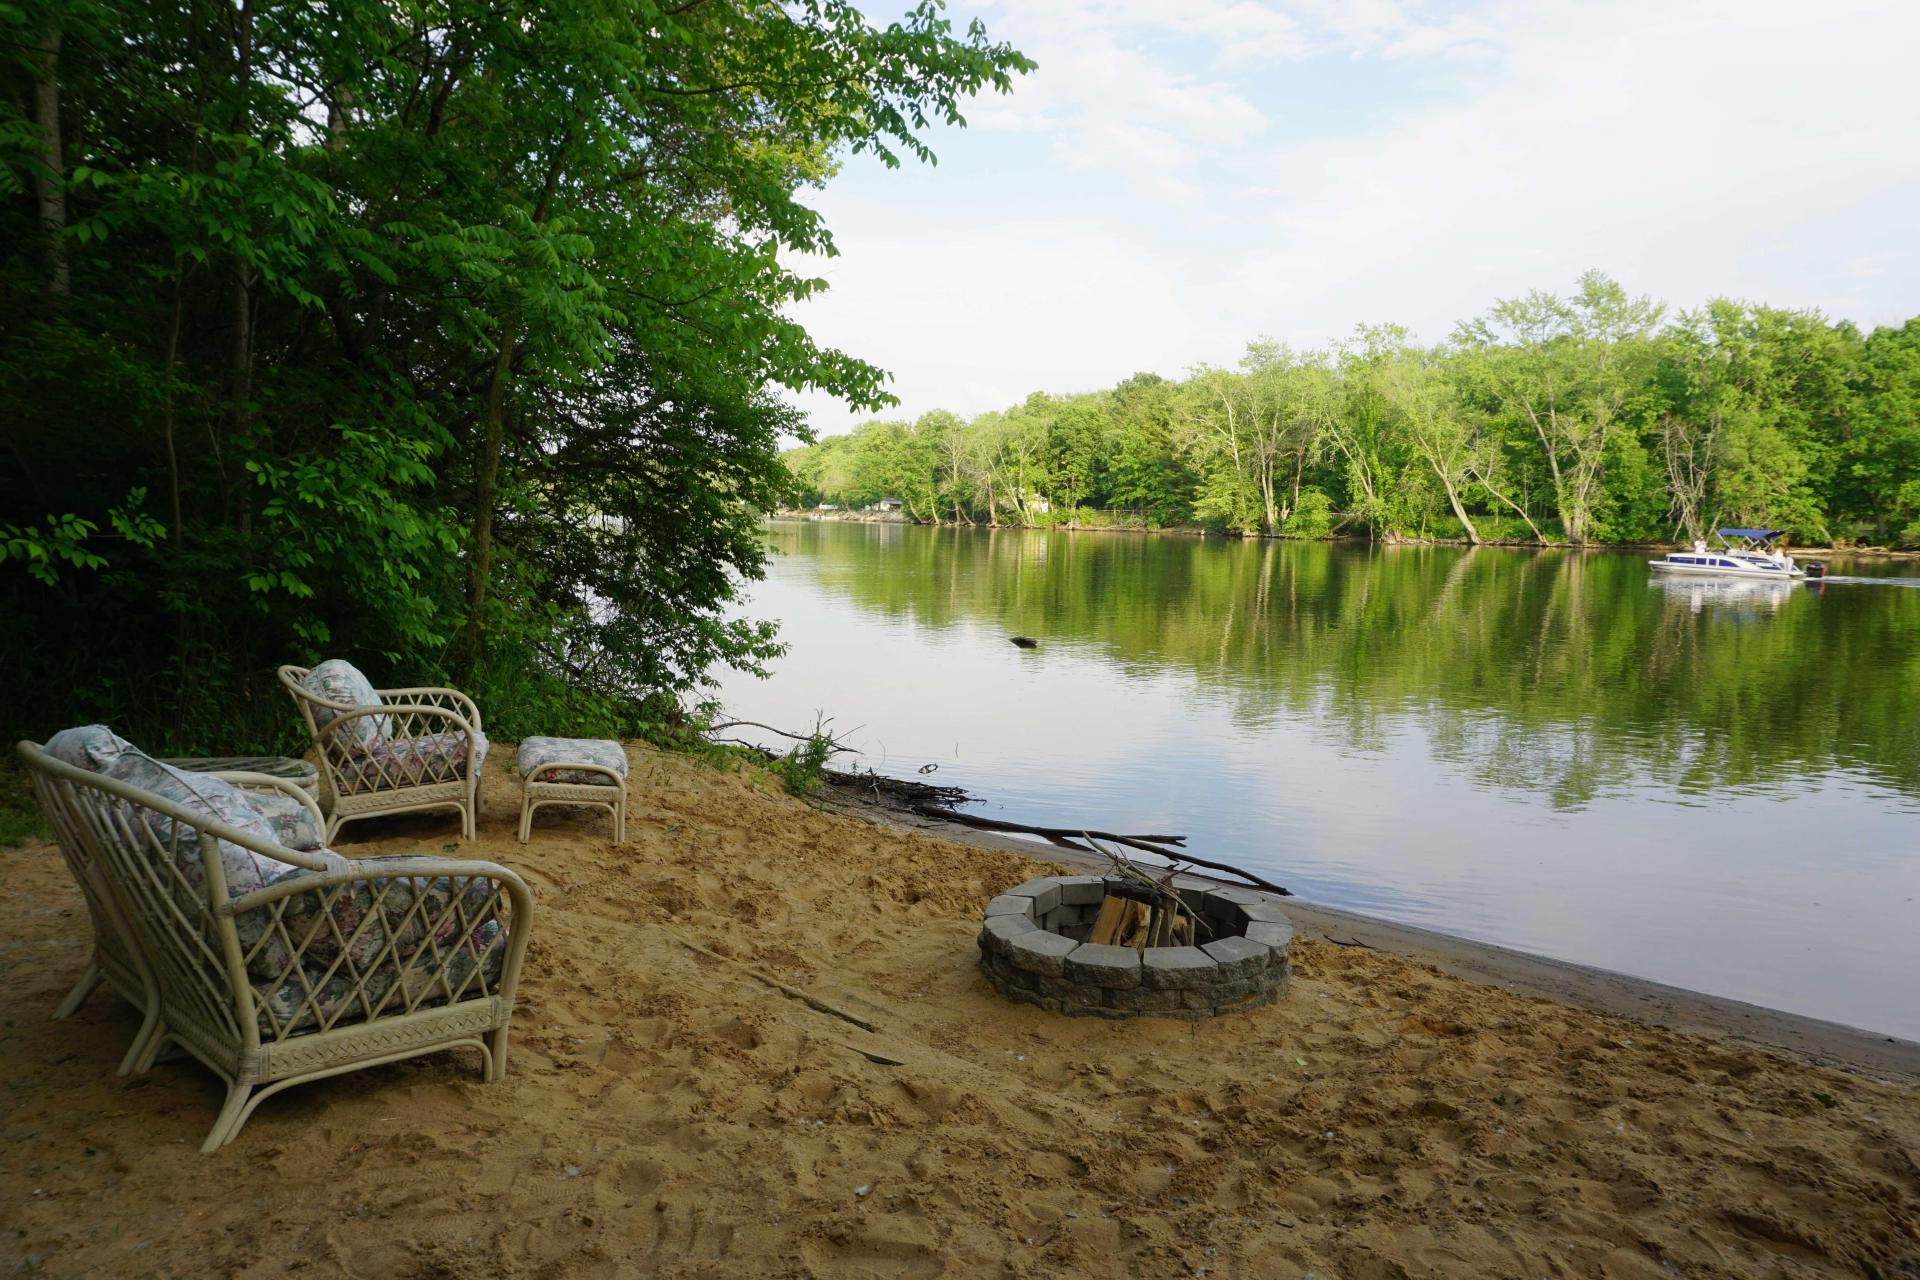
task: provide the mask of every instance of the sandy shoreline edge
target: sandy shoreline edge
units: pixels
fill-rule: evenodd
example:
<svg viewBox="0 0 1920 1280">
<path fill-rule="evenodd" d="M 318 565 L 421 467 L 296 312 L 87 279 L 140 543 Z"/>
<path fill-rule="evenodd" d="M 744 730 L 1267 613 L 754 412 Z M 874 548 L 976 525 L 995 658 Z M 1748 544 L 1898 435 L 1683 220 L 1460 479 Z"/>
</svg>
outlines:
<svg viewBox="0 0 1920 1280">
<path fill-rule="evenodd" d="M 1860 1028 L 1370 916 L 1293 897 L 1272 899 L 1289 914 L 1299 934 L 1339 945 L 1355 945 L 1431 966 L 1464 979 L 1681 1032 L 1727 1038 L 1818 1064 L 1903 1084 L 1920 1083 L 1920 1043 Z M 1039 840 L 998 834 L 926 817 L 846 785 L 827 788 L 833 808 L 885 827 L 928 834 L 950 842 L 1007 851 L 1059 864 L 1076 872 L 1100 872 L 1106 865 L 1101 859 Z M 1225 883 L 1248 888 L 1235 880 L 1192 876 L 1194 883 Z"/>
</svg>

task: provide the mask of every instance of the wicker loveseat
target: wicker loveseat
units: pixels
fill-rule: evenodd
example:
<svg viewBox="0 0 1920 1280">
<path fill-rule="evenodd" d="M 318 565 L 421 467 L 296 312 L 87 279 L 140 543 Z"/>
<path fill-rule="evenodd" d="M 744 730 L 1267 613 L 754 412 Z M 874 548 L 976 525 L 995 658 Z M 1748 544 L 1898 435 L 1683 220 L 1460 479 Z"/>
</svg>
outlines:
<svg viewBox="0 0 1920 1280">
<path fill-rule="evenodd" d="M 167 1044 L 177 1045 L 228 1081 L 228 1098 L 201 1150 L 209 1152 L 230 1141 L 263 1099 L 291 1085 L 457 1046 L 479 1048 L 489 1082 L 504 1076 L 510 1019 L 532 917 L 531 897 L 519 876 L 495 864 L 424 857 L 349 860 L 327 849 L 296 850 L 275 841 L 280 826 L 219 775 L 189 775 L 160 765 L 96 726 L 17 746 L 89 906 L 96 933 L 94 966 L 147 1016 L 123 1069 L 143 1069 Z M 92 984 L 92 970 L 61 1009 L 76 1005 Z"/>
<path fill-rule="evenodd" d="M 462 812 L 462 835 L 473 838 L 477 819 L 479 774 L 488 749 L 477 705 L 466 694 L 448 688 L 426 687 L 378 690 L 352 664 L 332 659 L 310 669 L 290 665 L 279 667 L 278 677 L 295 702 L 314 741 L 333 799 L 327 838 L 332 841 L 344 823 L 361 818 L 450 806 Z"/>
</svg>

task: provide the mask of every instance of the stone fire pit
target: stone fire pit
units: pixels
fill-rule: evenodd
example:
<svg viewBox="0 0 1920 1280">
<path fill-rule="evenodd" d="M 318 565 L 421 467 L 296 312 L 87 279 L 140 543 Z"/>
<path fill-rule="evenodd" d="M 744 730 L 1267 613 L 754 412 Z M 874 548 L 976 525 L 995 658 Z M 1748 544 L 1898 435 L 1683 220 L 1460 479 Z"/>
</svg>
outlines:
<svg viewBox="0 0 1920 1280">
<path fill-rule="evenodd" d="M 1033 879 L 989 901 L 979 942 L 982 968 L 992 986 L 1009 998 L 1067 1014 L 1119 1018 L 1147 1015 L 1193 1019 L 1259 1007 L 1280 998 L 1288 985 L 1291 926 L 1284 914 L 1256 893 L 1229 888 L 1180 889 L 1186 906 L 1204 922 L 1198 946 L 1134 948 L 1090 943 L 1087 939 L 1109 890 L 1109 880 L 1096 876 L 1058 876 Z"/>
</svg>

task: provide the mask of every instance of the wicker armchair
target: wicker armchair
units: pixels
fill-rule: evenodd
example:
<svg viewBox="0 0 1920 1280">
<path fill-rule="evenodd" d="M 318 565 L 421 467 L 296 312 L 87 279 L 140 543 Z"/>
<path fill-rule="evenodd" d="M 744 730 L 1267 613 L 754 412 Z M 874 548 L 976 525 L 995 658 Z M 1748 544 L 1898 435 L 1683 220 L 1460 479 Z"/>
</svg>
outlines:
<svg viewBox="0 0 1920 1280">
<path fill-rule="evenodd" d="M 47 778 L 37 771 L 30 771 L 31 784 L 70 872 L 83 894 L 93 933 L 93 949 L 82 975 L 54 1012 L 54 1019 L 65 1019 L 73 1015 L 102 981 L 144 1015 L 143 1022 L 117 1069 L 118 1075 L 131 1075 L 148 1065 L 148 1051 L 159 1025 L 160 999 L 156 981 L 132 939 L 131 929 L 120 914 L 102 868 L 82 835 L 69 806 L 56 802 L 56 792 Z"/>
<path fill-rule="evenodd" d="M 52 1016 L 57 1020 L 71 1017 L 102 981 L 146 1016 L 116 1073 L 132 1075 L 150 1068 L 159 1051 L 159 1001 L 156 983 L 103 877 L 103 870 L 75 824 L 70 807 L 56 803 L 48 780 L 37 772 L 30 772 L 32 787 L 46 815 L 67 866 L 82 893 L 93 929 L 94 947 L 89 964 Z M 252 797 L 268 797 L 282 811 L 290 809 L 305 813 L 309 827 L 316 834 L 325 830 L 325 818 L 309 794 L 287 779 L 249 772 L 225 771 L 208 775 L 236 785 Z"/>
<path fill-rule="evenodd" d="M 23 741 L 17 749 L 34 775 L 34 785 L 95 915 L 96 964 L 117 988 L 143 1006 L 148 1019 L 128 1063 L 143 1066 L 171 1043 L 225 1078 L 229 1096 L 201 1150 L 209 1153 L 232 1139 L 262 1100 L 294 1084 L 458 1046 L 479 1048 L 488 1082 L 504 1076 L 511 1014 L 532 918 L 531 896 L 519 876 L 495 864 L 424 857 L 349 860 L 329 851 L 293 850 L 125 782 L 70 765 Z M 234 896 L 228 888 L 234 867 L 266 872 L 262 886 Z"/>
<path fill-rule="evenodd" d="M 309 677 L 319 670 L 287 665 L 279 668 L 278 677 L 294 700 L 313 739 L 333 800 L 327 839 L 330 843 L 346 822 L 362 818 L 451 806 L 461 812 L 463 837 L 472 838 L 476 829 L 480 767 L 488 750 L 479 709 L 468 695 L 452 689 L 429 687 L 376 690 L 367 685 L 359 700 L 344 700 L 316 692 Z M 334 663 L 355 678 L 364 681 L 350 666 Z"/>
</svg>

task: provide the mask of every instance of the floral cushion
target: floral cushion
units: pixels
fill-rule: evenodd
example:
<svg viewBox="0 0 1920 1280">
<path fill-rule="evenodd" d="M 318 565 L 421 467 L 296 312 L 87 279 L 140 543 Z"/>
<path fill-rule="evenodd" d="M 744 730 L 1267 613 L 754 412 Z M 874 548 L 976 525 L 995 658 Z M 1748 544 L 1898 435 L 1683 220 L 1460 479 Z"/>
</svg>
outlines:
<svg viewBox="0 0 1920 1280">
<path fill-rule="evenodd" d="M 376 1014 L 392 1014 L 408 1008 L 426 1008 L 497 992 L 509 934 L 497 920 L 487 920 L 457 942 L 450 957 L 443 948 L 417 948 L 401 960 L 386 960 L 365 977 L 348 962 L 336 966 L 309 960 L 277 980 L 254 979 L 260 1031 L 267 1039 L 364 1021 Z"/>
<path fill-rule="evenodd" d="M 146 790 L 189 811 L 226 824 L 266 843 L 281 843 L 274 822 L 260 812 L 246 791 L 212 775 L 191 773 L 160 763 L 99 724 L 60 731 L 45 745 L 48 754 L 68 764 Z M 226 841 L 218 842 L 229 897 L 238 897 L 263 887 L 295 868 L 284 862 Z M 145 809 L 141 815 L 160 842 L 173 851 L 176 871 L 192 893 L 203 894 L 206 878 L 194 829 L 182 830 L 177 841 L 173 818 Z"/>
<path fill-rule="evenodd" d="M 368 679 L 358 668 L 343 660 L 332 659 L 319 663 L 303 677 L 301 683 L 308 691 L 329 702 L 357 707 L 378 707 L 381 699 Z M 388 731 L 387 717 L 363 717 L 353 722 L 351 733 L 355 741 L 362 745 L 369 745 Z M 314 705 L 312 709 L 316 729 L 323 732 L 344 713 L 326 706 Z"/>
<path fill-rule="evenodd" d="M 621 778 L 627 777 L 629 765 L 624 751 L 618 742 L 607 740 L 592 740 L 536 736 L 523 739 L 519 744 L 516 761 L 519 773 L 529 781 L 598 785 L 614 785 L 608 777 L 597 772 L 552 766 L 570 764 L 592 764 L 610 768 Z"/>
<path fill-rule="evenodd" d="M 279 791 L 260 787 L 247 789 L 245 793 L 250 805 L 268 821 L 274 832 L 273 841 L 287 848 L 310 852 L 324 848 L 325 834 L 310 808 L 295 797 Z"/>
<path fill-rule="evenodd" d="M 462 780 L 467 774 L 467 730 L 451 730 L 407 739 L 380 739 L 335 769 L 342 793 L 353 794 Z M 483 732 L 472 733 L 475 769 L 483 763 L 490 745 Z"/>
<path fill-rule="evenodd" d="M 435 1005 L 496 990 L 505 946 L 505 932 L 487 910 L 492 883 L 478 876 L 458 884 L 450 877 L 394 877 L 291 895 L 277 917 L 271 905 L 235 915 L 236 932 L 256 996 L 260 1029 L 265 1036 L 290 1034 L 337 1022 L 348 1023 L 415 1004 Z M 276 883 L 321 874 L 297 868 L 278 878 Z M 469 980 L 477 965 L 483 973 L 485 988 Z M 360 1002 L 358 1008 L 340 1009 L 349 1000 Z"/>
</svg>

